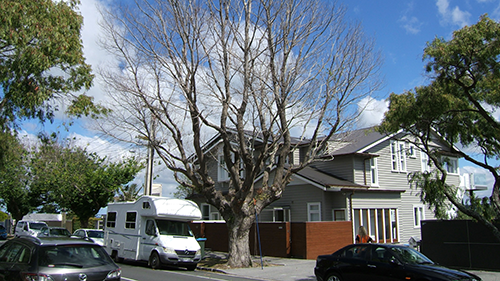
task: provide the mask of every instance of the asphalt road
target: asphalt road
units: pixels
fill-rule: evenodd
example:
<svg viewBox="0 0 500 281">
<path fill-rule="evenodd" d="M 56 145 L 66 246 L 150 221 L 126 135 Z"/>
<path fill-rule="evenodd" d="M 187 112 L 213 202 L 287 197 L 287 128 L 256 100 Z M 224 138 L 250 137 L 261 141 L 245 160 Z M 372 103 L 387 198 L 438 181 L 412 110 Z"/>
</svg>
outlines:
<svg viewBox="0 0 500 281">
<path fill-rule="evenodd" d="M 164 269 L 154 270 L 150 268 L 145 264 L 126 261 L 123 263 L 117 263 L 122 269 L 122 281 L 150 281 L 165 280 L 188 281 L 202 280 L 223 281 L 249 281 L 262 280 L 260 279 L 245 278 L 245 277 L 213 272 L 202 270 L 188 271 L 182 268 L 170 267 L 165 267 Z"/>
</svg>

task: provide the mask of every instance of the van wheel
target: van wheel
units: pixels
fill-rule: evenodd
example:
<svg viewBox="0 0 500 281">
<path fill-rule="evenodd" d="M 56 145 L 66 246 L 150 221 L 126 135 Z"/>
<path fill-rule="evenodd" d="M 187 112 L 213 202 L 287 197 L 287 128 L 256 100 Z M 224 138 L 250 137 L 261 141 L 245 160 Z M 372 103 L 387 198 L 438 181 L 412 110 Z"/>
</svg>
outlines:
<svg viewBox="0 0 500 281">
<path fill-rule="evenodd" d="M 149 265 L 150 265 L 152 269 L 159 269 L 161 267 L 161 263 L 160 258 L 157 252 L 152 252 L 150 257 L 149 260 Z"/>
<path fill-rule="evenodd" d="M 197 265 L 196 264 L 194 265 L 190 265 L 186 266 L 187 270 L 190 271 L 194 271 L 196 269 Z"/>
</svg>

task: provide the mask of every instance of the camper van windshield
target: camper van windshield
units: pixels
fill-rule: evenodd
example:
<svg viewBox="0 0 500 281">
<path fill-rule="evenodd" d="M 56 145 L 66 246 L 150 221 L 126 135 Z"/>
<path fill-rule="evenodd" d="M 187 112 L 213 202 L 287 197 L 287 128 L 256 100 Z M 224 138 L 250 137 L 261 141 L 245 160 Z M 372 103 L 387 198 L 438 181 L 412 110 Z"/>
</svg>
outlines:
<svg viewBox="0 0 500 281">
<path fill-rule="evenodd" d="M 156 220 L 156 222 L 160 235 L 167 235 L 188 236 L 193 236 L 192 232 L 191 231 L 187 222 L 172 221 L 166 220 Z"/>
</svg>

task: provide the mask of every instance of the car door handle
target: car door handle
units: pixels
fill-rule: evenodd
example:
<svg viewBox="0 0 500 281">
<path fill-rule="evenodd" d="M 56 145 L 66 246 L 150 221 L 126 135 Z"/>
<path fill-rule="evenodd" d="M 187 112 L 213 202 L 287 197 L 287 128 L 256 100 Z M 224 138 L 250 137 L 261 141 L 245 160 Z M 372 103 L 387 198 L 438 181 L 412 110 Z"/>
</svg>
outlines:
<svg viewBox="0 0 500 281">
<path fill-rule="evenodd" d="M 371 268 L 376 268 L 376 265 L 368 264 L 367 266 Z"/>
</svg>

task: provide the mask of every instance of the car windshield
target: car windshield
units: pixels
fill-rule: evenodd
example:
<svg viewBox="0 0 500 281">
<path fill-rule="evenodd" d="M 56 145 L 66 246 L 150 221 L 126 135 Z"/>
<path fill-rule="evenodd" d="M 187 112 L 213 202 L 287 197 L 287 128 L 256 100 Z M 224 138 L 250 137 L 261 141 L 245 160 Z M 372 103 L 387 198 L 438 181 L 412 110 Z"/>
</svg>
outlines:
<svg viewBox="0 0 500 281">
<path fill-rule="evenodd" d="M 44 227 L 46 227 L 46 224 L 42 223 L 30 223 L 29 226 L 31 229 L 37 230 L 41 230 Z"/>
<path fill-rule="evenodd" d="M 405 247 L 391 247 L 390 249 L 395 253 L 396 253 L 402 262 L 409 264 L 433 264 L 433 262 L 428 258 L 419 252 L 411 248 Z"/>
<path fill-rule="evenodd" d="M 88 237 L 93 238 L 104 238 L 104 232 L 99 230 L 88 230 L 87 233 Z"/>
<path fill-rule="evenodd" d="M 69 267 L 84 268 L 105 265 L 111 263 L 110 259 L 102 248 L 96 245 L 60 245 L 56 246 L 47 246 L 40 248 L 40 266 L 47 267 Z"/>
<path fill-rule="evenodd" d="M 156 220 L 156 222 L 160 235 L 166 235 L 187 236 L 193 236 L 193 234 L 190 229 L 188 223 L 184 222 L 177 221 L 161 220 Z"/>
<path fill-rule="evenodd" d="M 67 229 L 57 228 L 55 229 L 50 229 L 50 234 L 53 235 L 70 236 L 71 236 L 71 234 Z"/>
</svg>

